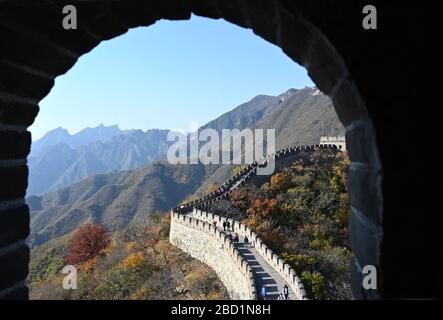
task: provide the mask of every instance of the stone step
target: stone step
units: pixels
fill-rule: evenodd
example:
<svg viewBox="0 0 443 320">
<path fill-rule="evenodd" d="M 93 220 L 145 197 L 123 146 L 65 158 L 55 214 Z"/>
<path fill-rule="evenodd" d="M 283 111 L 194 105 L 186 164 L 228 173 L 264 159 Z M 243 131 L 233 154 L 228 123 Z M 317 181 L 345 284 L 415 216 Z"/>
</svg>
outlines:
<svg viewBox="0 0 443 320">
<path fill-rule="evenodd" d="M 234 244 L 241 255 L 250 265 L 253 271 L 255 281 L 258 293 L 260 293 L 262 286 L 266 287 L 268 292 L 267 299 L 272 300 L 276 300 L 282 292 L 283 287 L 286 283 L 283 277 L 260 255 L 256 249 L 249 244 L 246 245 L 242 236 L 239 236 L 239 243 Z M 288 285 L 289 291 L 289 300 L 294 300 L 297 298 Z M 191 212 L 187 214 L 199 220 L 201 220 Z M 222 227 L 217 227 L 221 232 L 225 232 Z"/>
</svg>

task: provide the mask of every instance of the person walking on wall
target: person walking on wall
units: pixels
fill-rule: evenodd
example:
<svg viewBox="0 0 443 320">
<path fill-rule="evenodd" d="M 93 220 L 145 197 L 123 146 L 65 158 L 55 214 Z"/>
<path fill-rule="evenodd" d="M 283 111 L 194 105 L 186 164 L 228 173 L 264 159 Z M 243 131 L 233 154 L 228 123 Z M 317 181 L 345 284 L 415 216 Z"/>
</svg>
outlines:
<svg viewBox="0 0 443 320">
<path fill-rule="evenodd" d="M 289 296 L 289 290 L 287 284 L 285 284 L 282 290 L 282 294 L 283 294 L 285 300 L 288 300 Z"/>
<path fill-rule="evenodd" d="M 227 220 L 226 225 L 229 232 L 230 230 L 230 222 L 228 221 Z"/>
<path fill-rule="evenodd" d="M 214 228 L 217 228 L 217 223 L 214 219 L 213 224 Z"/>
<path fill-rule="evenodd" d="M 244 238 L 245 247 L 247 247 L 248 246 L 249 240 L 246 234 Z"/>
<path fill-rule="evenodd" d="M 263 285 L 260 292 L 261 298 L 263 300 L 267 300 L 267 290 L 265 285 Z"/>
</svg>

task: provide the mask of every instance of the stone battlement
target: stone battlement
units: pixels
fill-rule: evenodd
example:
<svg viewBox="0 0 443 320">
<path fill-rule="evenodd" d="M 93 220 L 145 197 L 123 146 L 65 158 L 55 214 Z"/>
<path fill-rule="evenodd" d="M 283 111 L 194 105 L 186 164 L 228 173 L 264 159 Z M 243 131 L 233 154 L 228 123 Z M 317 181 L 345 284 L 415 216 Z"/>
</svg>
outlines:
<svg viewBox="0 0 443 320">
<path fill-rule="evenodd" d="M 281 275 L 291 288 L 299 300 L 300 299 L 308 299 L 303 284 L 296 274 L 297 273 L 266 245 L 250 228 L 238 221 L 200 210 L 193 209 L 193 214 L 198 220 L 205 221 L 209 224 L 215 221 L 220 225 L 225 221 L 229 221 L 232 227 L 232 230 L 242 236 L 247 236 L 250 240 L 251 243 L 264 260 L 270 265 Z"/>
<path fill-rule="evenodd" d="M 217 274 L 226 287 L 231 298 L 239 300 L 255 300 L 257 297 L 256 285 L 254 279 L 252 269 L 248 262 L 243 258 L 231 240 L 209 223 L 192 217 L 174 212 L 171 212 L 171 221 L 170 242 L 187 253 L 211 267 Z"/>
<path fill-rule="evenodd" d="M 346 149 L 346 141 L 345 136 L 324 136 L 320 137 L 320 145 L 332 144 L 337 146 L 340 150 L 345 151 Z"/>
</svg>

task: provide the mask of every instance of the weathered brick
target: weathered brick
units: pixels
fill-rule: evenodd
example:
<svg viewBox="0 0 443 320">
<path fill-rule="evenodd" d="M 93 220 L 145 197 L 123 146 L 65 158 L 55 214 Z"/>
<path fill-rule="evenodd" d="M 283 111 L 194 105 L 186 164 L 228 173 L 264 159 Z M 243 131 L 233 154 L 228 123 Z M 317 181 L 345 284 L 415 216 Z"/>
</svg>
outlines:
<svg viewBox="0 0 443 320">
<path fill-rule="evenodd" d="M 362 268 L 364 265 L 377 265 L 379 262 L 379 257 L 380 233 L 381 229 L 377 231 L 377 226 L 373 226 L 369 220 L 353 209 L 352 210 L 349 220 L 350 245 Z"/>
<path fill-rule="evenodd" d="M 30 132 L 0 131 L 0 145 L 2 146 L 0 149 L 0 160 L 5 159 L 21 159 L 26 158 L 30 151 L 31 141 L 31 137 Z"/>
<path fill-rule="evenodd" d="M 77 60 L 77 57 L 60 49 L 54 44 L 43 40 L 30 34 L 4 27 L 0 27 L 0 37 L 2 41 L 0 45 L 0 49 L 2 54 L 2 58 L 11 61 L 28 66 L 37 70 L 53 75 L 59 75 L 64 73 L 72 67 Z"/>
<path fill-rule="evenodd" d="M 22 287 L 12 291 L 6 295 L 2 297 L 2 300 L 27 300 L 29 297 L 29 290 L 26 286 L 22 286 Z"/>
<path fill-rule="evenodd" d="M 28 272 L 28 265 L 30 256 L 28 246 L 25 244 L 13 251 L 2 255 L 0 255 L 0 274 L 2 275 L 0 278 L 0 291 L 11 287 L 21 281 L 25 280 L 27 276 Z M 0 248 L 1 253 L 2 248 Z"/>
<path fill-rule="evenodd" d="M 206 17 L 216 19 L 220 18 L 220 15 L 218 9 L 213 1 L 201 0 L 188 0 L 189 5 L 193 13 L 197 15 Z"/>
<path fill-rule="evenodd" d="M 190 19 L 191 15 L 191 6 L 187 5 L 181 0 L 158 0 L 150 3 L 149 11 L 151 15 L 157 19 L 178 20 L 186 20 Z"/>
<path fill-rule="evenodd" d="M 45 6 L 38 3 L 27 3 L 28 10 L 25 10 L 15 2 L 10 2 L 2 8 L 2 18 L 7 19 L 14 17 L 12 24 L 16 24 L 31 30 L 36 33 L 44 35 L 52 42 L 75 53 L 84 53 L 89 51 L 97 45 L 99 41 L 82 30 L 82 26 L 78 26 L 78 29 L 72 30 L 67 30 L 63 28 L 62 21 L 66 14 L 62 14 L 64 5 L 54 2 Z"/>
<path fill-rule="evenodd" d="M 35 104 L 5 102 L 0 98 L 0 123 L 4 124 L 13 125 L 17 125 L 30 126 L 34 121 L 39 111 L 39 105 Z"/>
<path fill-rule="evenodd" d="M 363 300 L 366 298 L 365 294 L 365 290 L 364 290 L 362 285 L 363 277 L 357 261 L 353 256 L 350 263 L 351 285 L 351 287 L 353 298 L 357 300 Z"/>
<path fill-rule="evenodd" d="M 46 96 L 54 85 L 54 80 L 42 77 L 23 70 L 18 66 L 14 66 L 6 64 L 0 62 L 0 91 L 32 99 L 38 101 Z"/>
<path fill-rule="evenodd" d="M 362 101 L 359 93 L 356 87 L 349 79 L 343 81 L 337 91 L 332 98 L 333 105 L 341 122 L 342 122 L 344 126 L 348 126 L 350 124 L 354 121 L 367 118 L 368 114 L 366 109 Z M 334 77 L 336 82 L 340 78 L 338 70 L 330 71 L 331 73 L 325 70 L 324 76 L 320 71 L 319 77 L 332 78 Z M 318 84 L 321 82 L 316 79 L 313 75 L 313 80 Z M 329 91 L 324 91 L 319 85 L 319 87 L 323 92 L 327 93 Z"/>
<path fill-rule="evenodd" d="M 309 58 L 308 73 L 316 84 L 319 89 L 326 94 L 329 94 L 341 78 L 346 74 L 346 70 L 342 62 L 340 57 L 328 43 L 316 33 L 314 33 L 314 39 Z M 350 107 L 355 107 L 351 105 Z"/>
<path fill-rule="evenodd" d="M 21 207 L 3 211 L 0 212 L 0 248 L 8 244 L 13 243 L 21 239 L 25 239 L 29 234 L 29 210 L 27 206 L 23 205 Z"/>
<path fill-rule="evenodd" d="M 365 164 L 373 170 L 381 170 L 381 165 L 378 154 L 377 145 L 374 128 L 370 119 L 366 118 L 367 119 L 358 120 L 346 129 L 346 141 L 349 146 L 348 153 L 351 161 Z"/>
<path fill-rule="evenodd" d="M 106 3 L 90 2 L 83 2 L 81 3 L 76 3 L 78 22 L 78 26 L 82 26 L 86 30 L 98 36 L 103 40 L 108 40 L 125 33 L 129 30 L 118 17 L 113 14 L 110 8 Z"/>
<path fill-rule="evenodd" d="M 218 8 L 223 18 L 224 19 L 241 27 L 247 28 L 248 27 L 245 15 L 242 9 L 242 7 L 238 0 L 232 0 L 228 1 L 224 0 L 213 0 Z"/>
<path fill-rule="evenodd" d="M 250 26 L 255 34 L 272 43 L 277 43 L 277 32 L 279 21 L 277 21 L 276 10 L 276 3 L 272 1 L 262 0 L 247 0 L 243 1 L 245 7 L 249 8 L 248 13 L 248 17 L 250 20 Z"/>
<path fill-rule="evenodd" d="M 146 2 L 135 2 L 127 1 L 125 2 L 113 2 L 109 5 L 114 15 L 118 17 L 124 24 L 130 28 L 135 27 L 152 25 L 157 21 L 150 9 L 152 7 L 152 3 Z"/>
<path fill-rule="evenodd" d="M 382 200 L 381 181 L 382 177 L 380 173 L 367 170 L 351 165 L 348 174 L 348 192 L 351 205 L 363 213 L 370 219 L 376 223 L 380 224 L 382 221 Z"/>
<path fill-rule="evenodd" d="M 285 10 L 280 10 L 281 37 L 282 45 L 282 50 L 292 59 L 298 63 L 305 66 L 309 59 L 308 54 L 309 46 L 314 36 L 312 32 L 308 26 L 302 21 L 298 19 L 295 19 L 293 15 Z"/>
<path fill-rule="evenodd" d="M 0 167 L 0 181 L 5 182 L 0 184 L 0 201 L 5 200 L 15 199 L 20 197 L 24 197 L 26 192 L 28 175 L 28 168 L 25 164 L 21 166 L 11 167 Z"/>
</svg>

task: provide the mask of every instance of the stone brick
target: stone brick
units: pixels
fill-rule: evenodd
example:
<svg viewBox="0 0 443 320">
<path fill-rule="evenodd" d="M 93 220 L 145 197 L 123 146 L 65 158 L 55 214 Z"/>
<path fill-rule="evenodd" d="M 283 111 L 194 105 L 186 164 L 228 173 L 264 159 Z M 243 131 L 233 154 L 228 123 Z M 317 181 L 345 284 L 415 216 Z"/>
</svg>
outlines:
<svg viewBox="0 0 443 320">
<path fill-rule="evenodd" d="M 293 15 L 285 10 L 280 10 L 280 16 L 282 49 L 289 57 L 298 63 L 305 66 L 309 59 L 308 54 L 308 49 L 313 38 L 314 37 L 311 30 L 303 21 L 299 19 L 295 19 Z"/>
<path fill-rule="evenodd" d="M 13 243 L 20 240 L 28 237 L 29 233 L 29 210 L 27 206 L 23 205 L 21 207 L 3 211 L 0 212 L 0 248 L 5 246 L 10 243 Z"/>
<path fill-rule="evenodd" d="M 0 98 L 0 123 L 4 124 L 13 125 L 17 125 L 30 126 L 33 122 L 39 111 L 39 105 L 35 104 L 5 102 Z"/>
<path fill-rule="evenodd" d="M 317 32 L 313 32 L 314 41 L 310 50 L 308 60 L 308 73 L 316 84 L 319 89 L 326 94 L 330 94 L 339 79 L 346 75 L 346 69 L 340 57 L 328 43 Z M 348 107 L 353 107 L 353 105 L 348 105 Z"/>
<path fill-rule="evenodd" d="M 363 213 L 371 220 L 379 224 L 382 222 L 382 198 L 381 181 L 382 177 L 380 173 L 367 170 L 351 165 L 348 174 L 348 192 L 351 205 Z"/>
<path fill-rule="evenodd" d="M 152 16 L 157 19 L 178 20 L 186 20 L 190 19 L 191 15 L 191 9 L 189 5 L 184 5 L 184 2 L 181 0 L 157 0 L 155 1 L 151 1 L 150 4 L 149 11 Z"/>
<path fill-rule="evenodd" d="M 245 0 L 243 6 L 250 8 L 248 11 L 248 19 L 250 19 L 250 26 L 255 34 L 272 43 L 277 43 L 277 37 L 276 33 L 278 29 L 278 23 L 276 15 L 276 4 L 274 1 L 260 0 Z"/>
<path fill-rule="evenodd" d="M 352 123 L 346 130 L 346 140 L 348 147 L 349 145 L 348 152 L 351 161 L 365 164 L 373 170 L 381 170 L 381 165 L 378 154 L 377 145 L 374 128 L 370 119 L 366 118 L 367 119 L 358 120 Z"/>
<path fill-rule="evenodd" d="M 0 255 L 0 273 L 3 277 L 0 277 L 0 292 L 5 289 L 11 287 L 21 281 L 25 280 L 27 276 L 28 272 L 29 254 L 29 248 L 25 244 L 13 251 L 2 255 Z M 0 254 L 2 249 L 0 248 Z"/>
<path fill-rule="evenodd" d="M 29 296 L 29 289 L 25 286 L 22 287 L 12 291 L 6 295 L 2 297 L 2 300 L 27 300 Z"/>
<path fill-rule="evenodd" d="M 152 3 L 148 2 L 138 2 L 129 1 L 125 2 L 113 2 L 109 5 L 114 15 L 118 17 L 124 24 L 130 28 L 144 26 L 148 26 L 153 24 L 156 22 L 156 18 L 153 16 L 153 12 L 151 11 Z"/>
<path fill-rule="evenodd" d="M 61 24 L 65 15 L 62 13 L 64 5 L 54 2 L 49 6 L 44 6 L 38 3 L 27 3 L 29 10 L 23 10 L 23 8 L 13 3 L 9 3 L 6 8 L 2 9 L 4 17 L 14 17 L 13 23 L 27 28 L 38 34 L 46 35 L 49 40 L 64 48 L 76 53 L 83 53 L 88 52 L 97 45 L 100 41 L 83 31 L 81 25 L 75 30 L 65 30 Z"/>
<path fill-rule="evenodd" d="M 350 80 L 346 79 L 341 84 L 337 91 L 332 98 L 333 104 L 339 118 L 345 127 L 352 123 L 354 121 L 361 119 L 366 119 L 368 115 L 367 111 L 362 101 L 358 91 L 354 84 Z M 319 77 L 330 78 L 332 77 L 332 73 L 338 73 L 337 69 L 330 74 L 326 71 L 324 75 L 319 74 Z M 320 83 L 320 80 L 313 76 L 313 80 L 318 84 Z M 327 93 L 329 91 L 324 91 L 319 85 L 319 87 L 323 92 Z M 337 77 L 336 80 L 337 80 L 341 77 Z M 328 82 L 329 85 L 329 79 Z"/>
<path fill-rule="evenodd" d="M 365 291 L 362 285 L 363 277 L 361 270 L 355 257 L 352 257 L 350 264 L 351 283 L 351 287 L 353 298 L 357 300 L 363 300 L 366 298 Z"/>
<path fill-rule="evenodd" d="M 39 101 L 47 95 L 54 84 L 54 80 L 42 77 L 23 70 L 18 66 L 8 65 L 0 62 L 0 91 L 1 91 Z"/>
<path fill-rule="evenodd" d="M 78 26 L 91 33 L 101 38 L 101 40 L 108 40 L 125 33 L 129 30 L 118 17 L 114 15 L 109 6 L 104 2 L 82 2 L 76 4 L 78 20 Z"/>
<path fill-rule="evenodd" d="M 372 225 L 368 219 L 360 213 L 353 209 L 352 210 L 349 220 L 350 245 L 362 268 L 364 265 L 378 265 L 379 261 L 379 244 L 380 246 L 381 228 L 379 231 L 376 225 Z"/>
<path fill-rule="evenodd" d="M 8 28 L 0 27 L 0 37 L 3 43 L 8 44 L 1 47 L 2 58 L 11 61 L 22 64 L 52 75 L 59 75 L 64 73 L 72 67 L 77 60 L 76 56 L 59 48 L 56 44 L 44 40 L 23 31 L 15 30 Z"/>
<path fill-rule="evenodd" d="M 241 27 L 248 28 L 247 21 L 246 17 L 241 4 L 240 3 L 241 0 L 212 0 L 215 2 L 218 9 L 221 15 L 225 20 L 237 25 Z"/>
<path fill-rule="evenodd" d="M 193 13 L 197 15 L 215 19 L 219 19 L 220 17 L 219 11 L 214 2 L 213 1 L 201 0 L 188 0 L 188 2 Z"/>
<path fill-rule="evenodd" d="M 0 149 L 0 160 L 5 159 L 21 159 L 26 158 L 30 151 L 31 140 L 31 136 L 29 132 L 4 131 L 0 131 L 0 145 L 2 146 Z"/>
<path fill-rule="evenodd" d="M 11 167 L 0 167 L 0 181 L 8 182 L 6 183 L 0 184 L 0 201 L 5 200 L 9 200 L 14 199 L 25 196 L 25 191 L 27 187 L 28 169 L 26 165 Z"/>
</svg>

